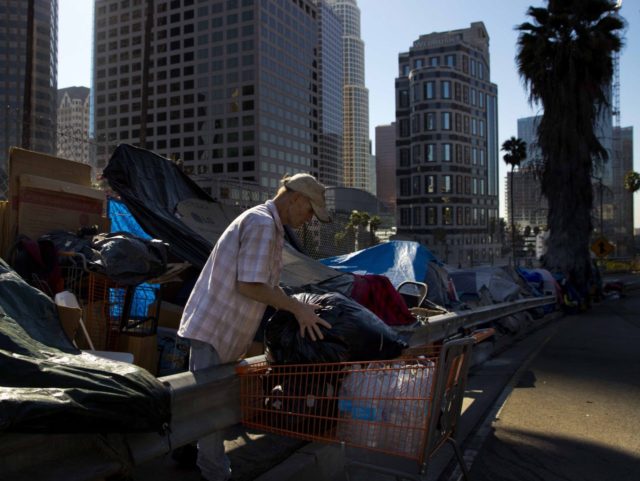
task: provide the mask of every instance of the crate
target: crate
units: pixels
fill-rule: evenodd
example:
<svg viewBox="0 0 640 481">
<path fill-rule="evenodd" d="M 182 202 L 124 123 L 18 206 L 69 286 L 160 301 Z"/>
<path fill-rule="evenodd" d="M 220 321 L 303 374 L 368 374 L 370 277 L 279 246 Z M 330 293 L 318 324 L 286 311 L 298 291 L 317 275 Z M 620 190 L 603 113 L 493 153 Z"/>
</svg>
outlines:
<svg viewBox="0 0 640 481">
<path fill-rule="evenodd" d="M 453 438 L 461 408 L 473 339 L 467 338 L 446 343 L 442 347 L 412 351 L 410 356 L 388 361 L 354 362 L 296 365 L 270 365 L 265 362 L 244 363 L 237 366 L 240 383 L 241 417 L 243 424 L 251 428 L 310 441 L 333 443 L 409 460 L 418 473 L 426 471 L 427 462 L 446 441 L 450 441 L 459 454 Z M 371 462 L 352 461 L 349 465 L 359 465 L 374 469 L 382 469 Z"/>
</svg>

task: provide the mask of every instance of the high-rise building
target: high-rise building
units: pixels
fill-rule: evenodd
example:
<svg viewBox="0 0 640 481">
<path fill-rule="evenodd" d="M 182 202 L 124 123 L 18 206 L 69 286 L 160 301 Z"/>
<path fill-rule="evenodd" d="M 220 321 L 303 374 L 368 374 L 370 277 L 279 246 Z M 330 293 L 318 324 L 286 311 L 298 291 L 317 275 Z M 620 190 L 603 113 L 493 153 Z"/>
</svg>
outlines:
<svg viewBox="0 0 640 481">
<path fill-rule="evenodd" d="M 285 173 L 308 172 L 318 175 L 320 119 L 318 76 L 318 10 L 312 0 L 234 0 L 223 1 L 166 0 L 144 1 L 96 0 L 93 90 L 98 169 L 104 167 L 114 147 L 121 142 L 133 143 L 182 161 L 184 170 L 216 197 L 251 203 L 271 195 Z"/>
<path fill-rule="evenodd" d="M 375 194 L 374 183 L 372 177 L 376 173 L 371 171 L 370 164 L 369 135 L 369 106 L 368 90 L 365 86 L 364 51 L 364 43 L 361 38 L 360 27 L 360 11 L 355 0 L 327 0 L 328 4 L 332 7 L 342 21 L 343 33 L 342 39 L 343 51 L 344 78 L 343 83 L 343 117 L 344 121 L 343 154 L 344 186 L 359 188 Z"/>
<path fill-rule="evenodd" d="M 499 255 L 498 236 L 498 175 L 497 86 L 490 81 L 489 38 L 483 22 L 474 22 L 469 28 L 425 35 L 415 41 L 408 52 L 399 54 L 399 75 L 396 79 L 397 169 L 397 197 L 398 237 L 422 242 L 448 263 L 467 265 L 490 262 Z"/>
<path fill-rule="evenodd" d="M 624 175 L 633 169 L 633 127 L 620 128 L 612 125 L 610 110 L 605 109 L 598 122 L 596 129 L 599 140 L 608 152 L 608 160 L 593 171 L 593 225 L 595 234 L 607 238 L 615 247 L 614 255 L 621 256 L 631 255 L 632 251 L 633 207 L 633 195 L 624 189 Z M 545 229 L 547 224 L 548 204 L 547 199 L 542 195 L 538 170 L 543 159 L 537 142 L 537 128 L 540 117 L 534 116 L 518 119 L 518 137 L 527 142 L 527 158 L 513 174 L 507 174 L 505 181 L 508 218 L 509 226 L 513 220 L 519 231 L 523 231 L 527 226 Z M 511 209 L 510 196 L 513 192 L 513 213 Z"/>
<path fill-rule="evenodd" d="M 6 175 L 8 151 L 11 146 L 20 146 L 43 153 L 54 154 L 56 145 L 57 40 L 58 36 L 58 0 L 3 0 L 0 5 L 0 100 L 2 107 L 0 111 L 0 199 L 7 195 L 7 180 Z M 31 89 L 24 89 L 27 82 L 31 85 Z"/>
<path fill-rule="evenodd" d="M 615 245 L 615 256 L 630 256 L 634 255 L 633 230 L 633 194 L 624 188 L 624 177 L 628 172 L 633 170 L 633 127 L 621 127 L 613 126 L 613 158 L 617 160 L 612 164 L 613 176 L 611 188 L 613 195 L 613 202 L 611 202 L 611 227 L 607 235 L 609 241 Z"/>
<path fill-rule="evenodd" d="M 71 87 L 58 90 L 57 129 L 57 156 L 85 163 L 90 163 L 89 120 L 89 110 L 90 88 L 81 87 Z"/>
<path fill-rule="evenodd" d="M 324 0 L 314 0 L 318 11 L 318 63 L 320 116 L 319 123 L 319 168 L 318 177 L 321 182 L 328 186 L 343 186 L 343 163 L 342 159 L 343 125 L 343 94 L 342 90 L 343 76 L 342 31 L 342 23 L 340 19 Z"/>
<path fill-rule="evenodd" d="M 518 168 L 514 170 L 513 175 L 509 172 L 506 177 L 505 184 L 505 196 L 508 225 L 514 224 L 521 233 L 528 226 L 532 229 L 545 229 L 547 224 L 548 205 L 546 198 L 542 195 L 538 178 L 538 169 L 542 163 L 542 156 L 537 141 L 537 131 L 539 120 L 538 116 L 517 119 L 517 136 L 526 143 L 527 155 Z M 513 193 L 513 210 L 511 199 Z"/>
<path fill-rule="evenodd" d="M 376 161 L 377 197 L 388 206 L 395 211 L 396 199 L 396 123 L 388 125 L 375 126 L 375 145 Z"/>
</svg>

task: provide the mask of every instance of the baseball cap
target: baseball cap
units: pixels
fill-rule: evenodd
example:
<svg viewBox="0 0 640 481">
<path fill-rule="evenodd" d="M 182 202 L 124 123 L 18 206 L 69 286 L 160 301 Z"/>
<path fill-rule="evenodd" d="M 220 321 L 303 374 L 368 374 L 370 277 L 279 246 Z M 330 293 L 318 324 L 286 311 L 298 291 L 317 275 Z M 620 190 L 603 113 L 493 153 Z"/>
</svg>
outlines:
<svg viewBox="0 0 640 481">
<path fill-rule="evenodd" d="M 301 193 L 309 199 L 315 215 L 321 222 L 331 222 L 331 219 L 326 209 L 325 192 L 325 186 L 318 182 L 312 175 L 305 173 L 299 173 L 283 179 L 283 185 L 289 190 Z"/>
</svg>

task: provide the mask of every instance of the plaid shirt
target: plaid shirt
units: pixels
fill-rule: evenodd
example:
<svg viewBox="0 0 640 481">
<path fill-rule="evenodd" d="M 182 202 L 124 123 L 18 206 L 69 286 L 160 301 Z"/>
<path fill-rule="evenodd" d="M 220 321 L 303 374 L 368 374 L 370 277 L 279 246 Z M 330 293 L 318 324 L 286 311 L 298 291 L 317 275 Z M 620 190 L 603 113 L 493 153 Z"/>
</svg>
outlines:
<svg viewBox="0 0 640 481">
<path fill-rule="evenodd" d="M 209 343 L 216 349 L 222 363 L 235 361 L 245 353 L 255 334 L 266 308 L 265 304 L 253 300 L 239 293 L 236 287 L 236 282 L 264 283 L 273 286 L 278 286 L 282 265 L 282 253 L 284 241 L 284 230 L 274 203 L 270 200 L 244 212 L 229 225 L 215 245 L 192 291 L 185 307 L 178 332 L 180 336 Z"/>
</svg>

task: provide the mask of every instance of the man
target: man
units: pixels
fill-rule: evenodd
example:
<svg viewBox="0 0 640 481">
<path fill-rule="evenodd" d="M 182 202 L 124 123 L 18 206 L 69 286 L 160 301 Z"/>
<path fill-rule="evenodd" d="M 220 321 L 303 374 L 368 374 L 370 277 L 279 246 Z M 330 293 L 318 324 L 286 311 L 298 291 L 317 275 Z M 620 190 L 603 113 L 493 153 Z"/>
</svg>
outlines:
<svg viewBox="0 0 640 481">
<path fill-rule="evenodd" d="M 186 304 L 178 334 L 191 340 L 190 364 L 189 368 L 192 372 L 223 363 L 236 361 L 244 354 L 254 337 L 267 305 L 292 312 L 299 323 L 301 336 L 309 335 L 312 340 L 323 339 L 320 327 L 330 328 L 330 324 L 316 315 L 317 305 L 303 303 L 286 295 L 279 286 L 284 240 L 284 224 L 296 229 L 311 220 L 314 214 L 322 223 L 331 221 L 326 209 L 324 194 L 325 187 L 309 174 L 297 174 L 282 180 L 282 185 L 273 199 L 244 212 L 229 225 L 217 242 L 196 283 Z M 222 433 L 217 432 L 198 441 L 198 465 L 204 478 L 210 481 L 223 481 L 229 479 L 231 473 L 229 461 L 225 455 Z"/>
</svg>

